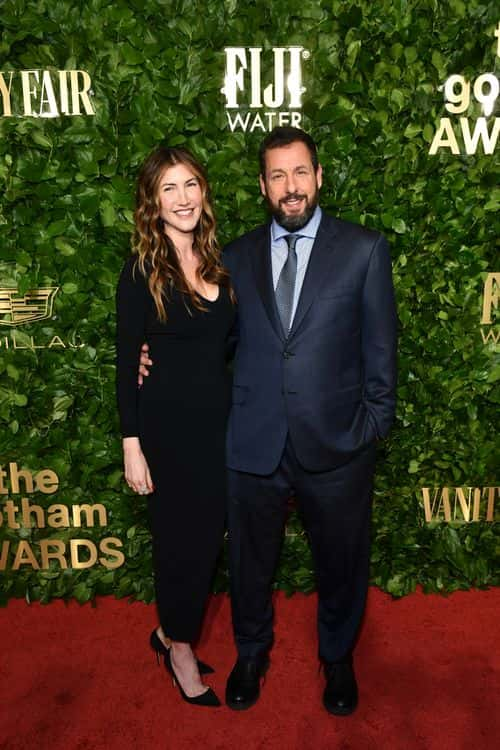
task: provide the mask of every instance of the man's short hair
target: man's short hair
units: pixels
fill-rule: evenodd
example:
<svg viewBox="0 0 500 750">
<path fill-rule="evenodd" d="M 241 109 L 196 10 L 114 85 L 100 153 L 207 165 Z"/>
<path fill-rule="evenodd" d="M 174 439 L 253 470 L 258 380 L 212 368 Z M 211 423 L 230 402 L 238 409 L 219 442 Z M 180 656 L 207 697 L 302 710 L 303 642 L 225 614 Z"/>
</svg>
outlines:
<svg viewBox="0 0 500 750">
<path fill-rule="evenodd" d="M 265 177 L 265 159 L 267 151 L 277 148 L 289 145 L 295 142 L 301 142 L 305 144 L 310 153 L 312 163 L 315 171 L 317 171 L 319 163 L 317 153 L 316 144 L 310 135 L 301 129 L 290 126 L 277 126 L 263 140 L 259 149 L 259 160 L 260 172 L 263 178 Z"/>
</svg>

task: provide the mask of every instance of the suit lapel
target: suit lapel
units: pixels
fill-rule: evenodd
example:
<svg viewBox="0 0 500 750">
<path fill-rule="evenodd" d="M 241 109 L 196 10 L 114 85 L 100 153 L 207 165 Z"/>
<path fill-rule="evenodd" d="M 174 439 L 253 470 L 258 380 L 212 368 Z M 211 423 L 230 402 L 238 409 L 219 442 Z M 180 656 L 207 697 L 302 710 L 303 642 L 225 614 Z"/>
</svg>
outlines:
<svg viewBox="0 0 500 750">
<path fill-rule="evenodd" d="M 327 277 L 334 255 L 334 250 L 332 246 L 332 240 L 338 232 L 337 222 L 331 217 L 323 215 L 313 246 L 301 291 L 289 338 L 293 336 L 297 330 Z"/>
<path fill-rule="evenodd" d="M 257 288 L 261 297 L 263 304 L 272 326 L 278 336 L 281 340 L 285 340 L 278 311 L 276 306 L 272 275 L 270 231 L 270 226 L 268 223 L 264 228 L 251 254 Z"/>
</svg>

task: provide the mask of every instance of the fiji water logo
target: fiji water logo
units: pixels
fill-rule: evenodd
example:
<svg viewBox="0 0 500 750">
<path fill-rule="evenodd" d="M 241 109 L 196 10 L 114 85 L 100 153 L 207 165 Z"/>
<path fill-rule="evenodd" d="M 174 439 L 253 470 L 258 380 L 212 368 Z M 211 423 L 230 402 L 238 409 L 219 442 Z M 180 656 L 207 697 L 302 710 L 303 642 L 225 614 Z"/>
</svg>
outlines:
<svg viewBox="0 0 500 750">
<path fill-rule="evenodd" d="M 224 86 L 221 90 L 226 100 L 226 112 L 228 124 L 231 131 L 240 130 L 252 132 L 256 129 L 266 132 L 276 126 L 290 125 L 300 127 L 302 119 L 302 96 L 306 90 L 302 81 L 302 61 L 310 59 L 310 52 L 301 46 L 272 47 L 272 59 L 267 54 L 263 61 L 263 47 L 225 47 L 226 64 Z"/>
</svg>

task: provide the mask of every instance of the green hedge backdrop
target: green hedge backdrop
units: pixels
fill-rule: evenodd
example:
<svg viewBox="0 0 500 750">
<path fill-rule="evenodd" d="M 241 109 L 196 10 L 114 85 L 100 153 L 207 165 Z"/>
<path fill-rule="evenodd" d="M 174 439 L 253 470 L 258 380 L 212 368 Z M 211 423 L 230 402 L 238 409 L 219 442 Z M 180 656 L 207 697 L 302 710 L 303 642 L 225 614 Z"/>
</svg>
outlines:
<svg viewBox="0 0 500 750">
<path fill-rule="evenodd" d="M 0 465 L 6 473 L 0 503 L 1 602 L 15 595 L 46 601 L 53 597 L 75 597 L 82 602 L 105 592 L 152 600 L 151 562 L 144 500 L 128 493 L 123 482 L 114 390 L 114 294 L 118 273 L 129 250 L 135 177 L 140 162 L 159 140 L 189 145 L 208 166 L 222 243 L 251 228 L 266 216 L 258 191 L 256 153 L 262 130 L 230 132 L 227 122 L 223 86 L 226 46 L 262 47 L 263 83 L 272 81 L 272 46 L 300 45 L 311 53 L 302 63 L 304 86 L 302 124 L 318 140 L 325 178 L 321 205 L 333 213 L 384 231 L 391 244 L 401 327 L 398 417 L 392 436 L 381 448 L 374 511 L 373 582 L 397 596 L 423 585 L 426 590 L 450 591 L 457 588 L 497 584 L 498 526 L 481 518 L 478 522 L 425 523 L 421 488 L 440 489 L 495 487 L 495 440 L 498 421 L 498 345 L 483 342 L 480 323 L 486 274 L 498 271 L 496 157 L 479 146 L 475 154 L 453 155 L 447 147 L 430 157 L 429 148 L 441 117 L 449 116 L 463 152 L 458 117 L 468 117 L 472 127 L 481 110 L 473 97 L 465 115 L 447 114 L 440 87 L 451 73 L 471 79 L 498 69 L 495 3 L 476 0 L 246 0 L 36 0 L 4 0 L 1 4 L 0 68 L 7 84 L 12 70 L 13 117 L 0 116 L 0 288 L 25 291 L 58 286 L 51 318 L 25 325 L 0 326 Z M 22 117 L 19 70 L 84 70 L 91 76 L 94 116 Z M 48 510 L 50 504 L 105 504 L 108 525 L 10 528 L 6 502 L 20 504 L 22 496 Z M 289 591 L 315 588 L 309 551 L 298 520 L 292 514 L 276 584 Z M 97 562 L 89 567 L 71 567 L 70 539 L 101 540 L 108 537 L 120 539 L 126 563 L 114 569 Z M 10 461 L 33 473 L 50 467 L 61 482 L 56 494 L 12 492 L 7 471 Z M 60 540 L 67 569 L 55 557 L 47 570 L 40 569 L 40 540 Z M 227 587 L 226 563 L 222 558 L 216 581 L 217 591 Z M 24 550 L 13 567 L 20 542 Z"/>
</svg>

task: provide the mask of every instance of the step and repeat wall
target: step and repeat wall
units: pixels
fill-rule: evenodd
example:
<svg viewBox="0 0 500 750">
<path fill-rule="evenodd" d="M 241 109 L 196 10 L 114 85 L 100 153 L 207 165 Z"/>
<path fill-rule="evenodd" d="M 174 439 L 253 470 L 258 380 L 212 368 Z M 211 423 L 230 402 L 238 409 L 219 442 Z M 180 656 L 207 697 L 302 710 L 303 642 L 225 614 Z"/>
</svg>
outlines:
<svg viewBox="0 0 500 750">
<path fill-rule="evenodd" d="M 155 144 L 188 145 L 208 167 L 222 244 L 262 222 L 267 214 L 258 189 L 257 149 L 262 136 L 277 123 L 302 126 L 316 138 L 324 171 L 321 205 L 335 215 L 384 231 L 391 245 L 400 324 L 398 415 L 392 435 L 380 448 L 373 521 L 372 581 L 398 597 L 420 585 L 437 592 L 500 583 L 495 567 L 498 509 L 499 320 L 498 177 L 500 18 L 494 3 L 478 0 L 271 0 L 114 0 L 5 0 L 1 3 L 0 72 L 0 553 L 1 602 L 16 595 L 48 602 L 52 597 L 74 597 L 83 602 L 103 592 L 152 600 L 150 547 L 144 498 L 129 493 L 123 480 L 115 400 L 114 294 L 119 271 L 130 250 L 135 180 L 140 163 Z M 312 591 L 314 580 L 307 540 L 292 508 L 277 581 L 282 589 Z M 226 564 L 222 556 L 215 583 L 216 591 L 227 588 Z"/>
</svg>

